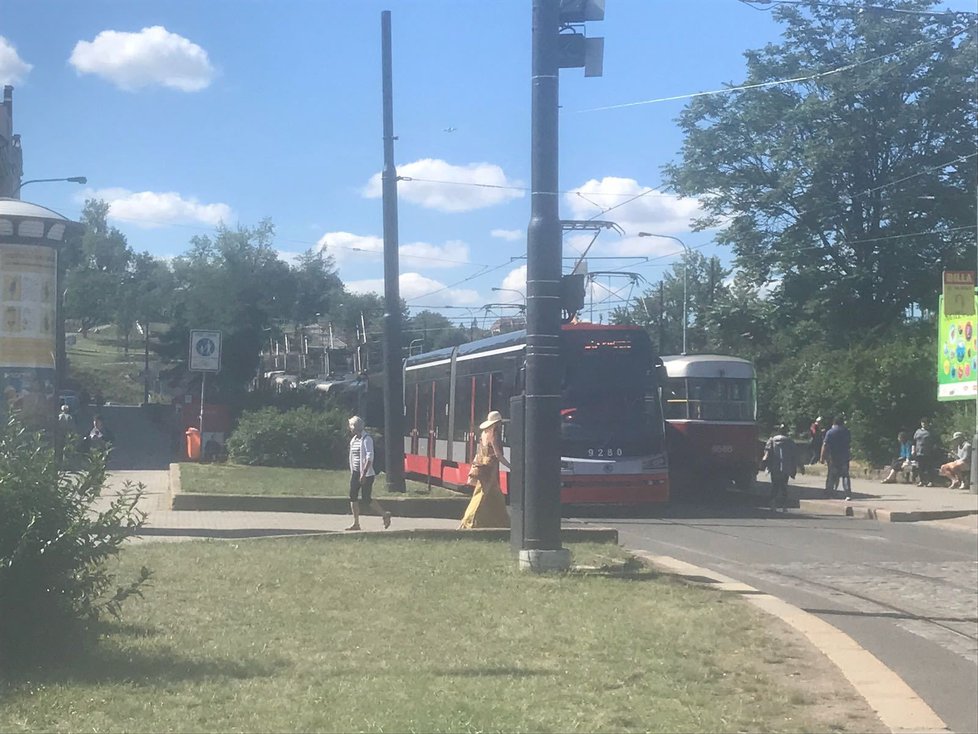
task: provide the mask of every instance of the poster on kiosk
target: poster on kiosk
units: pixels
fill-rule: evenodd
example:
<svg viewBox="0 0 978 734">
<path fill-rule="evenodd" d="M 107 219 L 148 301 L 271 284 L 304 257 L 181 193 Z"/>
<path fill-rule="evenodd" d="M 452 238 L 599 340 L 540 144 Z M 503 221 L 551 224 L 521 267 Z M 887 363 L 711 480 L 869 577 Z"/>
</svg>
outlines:
<svg viewBox="0 0 978 734">
<path fill-rule="evenodd" d="M 978 300 L 975 295 L 975 271 L 944 271 L 944 291 L 939 300 L 939 321 L 937 363 L 938 401 L 975 400 L 978 395 L 978 343 L 976 316 Z"/>
</svg>

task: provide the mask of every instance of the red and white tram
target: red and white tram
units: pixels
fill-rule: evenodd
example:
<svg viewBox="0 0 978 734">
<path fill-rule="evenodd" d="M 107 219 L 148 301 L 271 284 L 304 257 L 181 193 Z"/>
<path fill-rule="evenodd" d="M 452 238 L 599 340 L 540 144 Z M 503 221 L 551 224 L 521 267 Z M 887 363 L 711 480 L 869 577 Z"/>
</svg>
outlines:
<svg viewBox="0 0 978 734">
<path fill-rule="evenodd" d="M 661 361 L 654 355 L 647 334 L 638 327 L 591 324 L 565 324 L 561 332 L 562 395 L 561 408 L 561 501 L 566 504 L 605 504 L 648 505 L 668 502 L 669 492 L 664 423 L 661 410 Z M 509 416 L 511 396 L 522 392 L 525 369 L 525 331 L 517 331 L 407 358 L 404 367 L 406 429 L 405 446 L 405 475 L 456 489 L 464 486 L 479 440 L 478 425 L 492 409 Z M 503 490 L 508 493 L 507 471 L 500 476 Z M 504 451 L 509 455 L 505 423 L 503 434 Z"/>
<path fill-rule="evenodd" d="M 662 358 L 668 375 L 664 399 L 671 478 L 676 489 L 723 488 L 732 481 L 738 489 L 747 490 L 753 483 L 758 469 L 760 457 L 756 419 L 756 377 L 752 362 L 732 356 L 704 354 L 698 355 L 666 356 Z"/>
</svg>

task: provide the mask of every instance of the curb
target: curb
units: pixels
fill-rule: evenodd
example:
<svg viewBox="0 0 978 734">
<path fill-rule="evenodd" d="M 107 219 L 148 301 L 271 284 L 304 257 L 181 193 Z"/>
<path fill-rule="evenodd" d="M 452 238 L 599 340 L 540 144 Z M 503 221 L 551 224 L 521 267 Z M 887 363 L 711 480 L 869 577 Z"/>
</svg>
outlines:
<svg viewBox="0 0 978 734">
<path fill-rule="evenodd" d="M 685 582 L 739 594 L 747 601 L 762 611 L 778 618 L 802 634 L 836 666 L 855 689 L 867 702 L 887 728 L 893 733 L 914 732 L 948 732 L 947 725 L 934 711 L 906 682 L 848 635 L 816 616 L 749 585 L 706 568 L 696 566 L 668 556 L 658 556 L 642 551 L 630 551 L 648 565 L 662 572 L 674 575 Z"/>
<path fill-rule="evenodd" d="M 876 508 L 839 500 L 817 500 L 799 499 L 799 509 L 803 512 L 825 515 L 833 515 L 888 522 L 917 522 L 955 518 L 978 514 L 978 512 L 970 510 L 923 510 L 899 511 L 882 508 Z"/>
<path fill-rule="evenodd" d="M 193 494 L 173 493 L 171 504 L 172 510 L 272 512 L 348 515 L 350 511 L 350 500 L 344 497 L 313 497 Z M 461 518 L 469 501 L 468 498 L 385 498 L 381 501 L 394 517 L 417 517 L 447 519 Z"/>
<path fill-rule="evenodd" d="M 376 540 L 394 539 L 410 539 L 508 542 L 510 538 L 510 529 L 471 529 L 467 530 L 424 528 L 394 530 L 358 531 L 297 529 L 293 530 L 249 528 L 228 528 L 222 529 L 153 527 L 144 525 L 135 537 L 188 537 L 241 539 L 254 538 L 276 538 L 314 536 L 325 538 L 352 538 Z M 561 529 L 561 542 L 582 542 L 619 545 L 619 536 L 616 528 L 592 528 L 574 527 Z"/>
<path fill-rule="evenodd" d="M 174 497 L 180 494 L 181 490 L 181 475 L 179 463 L 172 463 L 169 465 L 168 486 L 165 502 L 165 507 L 171 509 L 173 504 Z"/>
</svg>

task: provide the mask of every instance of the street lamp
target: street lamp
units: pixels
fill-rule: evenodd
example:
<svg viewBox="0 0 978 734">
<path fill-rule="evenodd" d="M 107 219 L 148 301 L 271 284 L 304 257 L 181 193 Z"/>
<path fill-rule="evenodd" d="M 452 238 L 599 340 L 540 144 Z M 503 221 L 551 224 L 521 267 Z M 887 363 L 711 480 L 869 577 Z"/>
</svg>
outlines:
<svg viewBox="0 0 978 734">
<path fill-rule="evenodd" d="M 22 182 L 14 189 L 13 196 L 15 198 L 19 198 L 20 190 L 25 186 L 29 184 L 41 182 L 68 182 L 80 184 L 82 185 L 87 184 L 87 177 L 83 176 L 75 176 L 77 177 L 57 178 L 53 178 L 33 179 Z"/>
<path fill-rule="evenodd" d="M 687 351 L 687 277 L 688 259 L 690 252 L 689 248 L 682 240 L 675 236 L 651 233 L 647 232 L 639 232 L 638 237 L 655 237 L 669 239 L 679 243 L 683 250 L 683 308 L 682 331 L 682 355 L 686 355 Z"/>
<path fill-rule="evenodd" d="M 508 292 L 518 294 L 525 305 L 526 297 L 524 293 L 518 290 L 514 289 L 502 288 L 496 287 L 492 287 L 490 291 L 497 292 Z"/>
</svg>

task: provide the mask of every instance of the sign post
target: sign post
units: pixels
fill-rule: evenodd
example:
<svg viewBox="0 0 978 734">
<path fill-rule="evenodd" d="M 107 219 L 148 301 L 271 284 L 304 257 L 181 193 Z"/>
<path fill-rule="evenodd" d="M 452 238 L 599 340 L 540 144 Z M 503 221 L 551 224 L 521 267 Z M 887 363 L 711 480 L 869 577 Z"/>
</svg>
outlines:
<svg viewBox="0 0 978 734">
<path fill-rule="evenodd" d="M 189 367 L 191 371 L 198 371 L 202 373 L 199 424 L 198 428 L 200 435 L 201 447 L 200 458 L 202 461 L 204 454 L 203 448 L 204 426 L 204 409 L 206 378 L 207 373 L 216 373 L 220 371 L 221 353 L 221 331 L 191 330 Z"/>
</svg>

